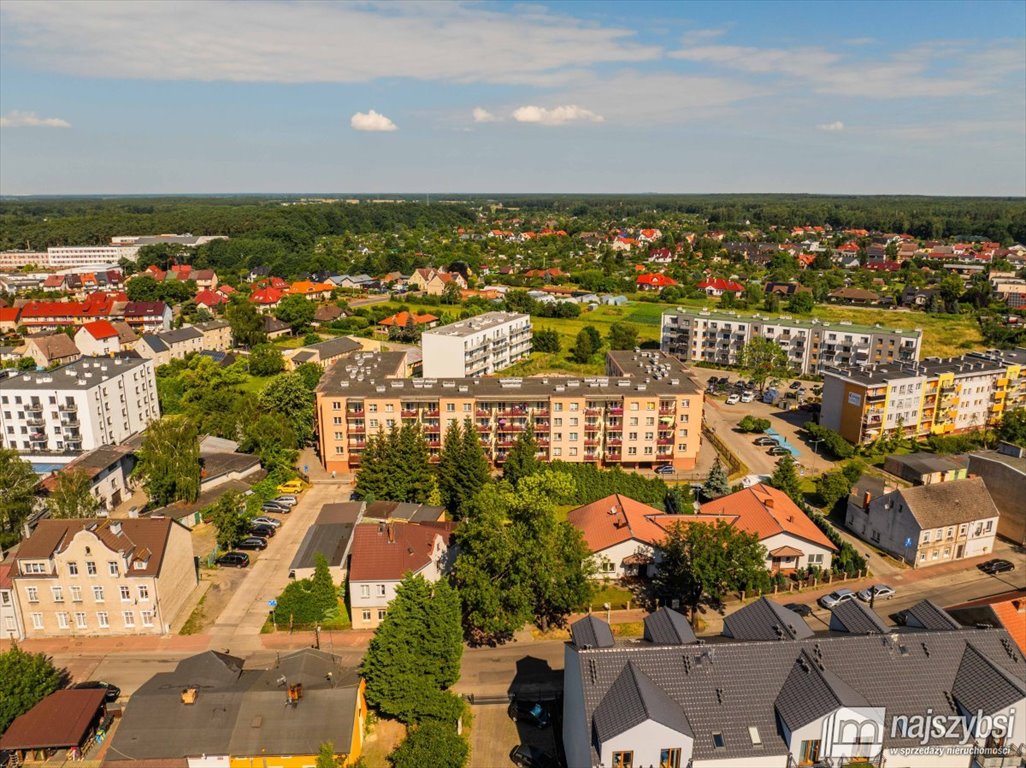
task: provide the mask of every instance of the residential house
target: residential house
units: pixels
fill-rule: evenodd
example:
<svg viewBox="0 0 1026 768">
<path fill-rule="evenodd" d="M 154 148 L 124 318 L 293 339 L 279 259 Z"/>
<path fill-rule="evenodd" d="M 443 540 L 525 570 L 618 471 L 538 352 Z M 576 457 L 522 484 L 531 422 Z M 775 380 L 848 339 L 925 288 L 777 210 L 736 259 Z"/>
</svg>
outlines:
<svg viewBox="0 0 1026 768">
<path fill-rule="evenodd" d="M 707 296 L 716 297 L 722 296 L 726 292 L 731 292 L 738 296 L 742 294 L 745 287 L 736 281 L 722 278 L 708 278 L 698 283 L 697 287 L 705 292 Z"/>
<path fill-rule="evenodd" d="M 81 353 L 73 340 L 63 332 L 41 336 L 30 336 L 26 338 L 22 352 L 23 356 L 31 357 L 39 368 L 47 368 L 57 365 L 63 365 L 74 361 L 81 357 Z"/>
<path fill-rule="evenodd" d="M 439 318 L 430 314 L 417 314 L 406 311 L 402 311 L 380 320 L 376 328 L 376 333 L 387 336 L 393 328 L 402 329 L 413 326 L 420 330 L 432 328 L 437 325 Z"/>
<path fill-rule="evenodd" d="M 104 766 L 160 765 L 187 768 L 299 768 L 316 765 L 322 744 L 333 744 L 334 763 L 343 768 L 356 765 L 361 756 L 367 722 L 367 707 L 364 696 L 365 685 L 355 669 L 334 655 L 312 648 L 282 654 L 268 667 L 246 668 L 244 660 L 213 650 L 180 660 L 173 671 L 155 674 L 134 693 L 125 708 L 104 760 Z"/>
<path fill-rule="evenodd" d="M 322 368 L 326 368 L 345 357 L 363 348 L 361 343 L 344 335 L 298 348 L 284 351 L 286 370 L 294 370 L 297 366 L 307 363 L 317 364 Z"/>
<path fill-rule="evenodd" d="M 965 627 L 976 627 L 985 626 L 1002 628 L 1007 631 L 1022 653 L 1026 653 L 1026 589 L 1017 589 L 949 606 L 945 609 L 947 614 Z"/>
<path fill-rule="evenodd" d="M 231 325 L 226 321 L 218 320 L 193 324 L 193 328 L 201 333 L 203 337 L 201 344 L 203 351 L 213 351 L 226 352 L 232 349 L 232 342 Z"/>
<path fill-rule="evenodd" d="M 189 530 L 168 518 L 145 518 L 120 520 L 108 519 L 41 520 L 13 558 L 16 566 L 12 576 L 20 610 L 25 619 L 27 638 L 96 635 L 167 635 L 199 582 Z"/>
<path fill-rule="evenodd" d="M 878 497 L 865 484 L 857 484 L 849 496 L 845 523 L 847 528 L 864 540 L 918 568 L 992 553 L 1000 515 L 982 479 L 974 477 L 964 479 L 891 490 L 885 487 Z"/>
<path fill-rule="evenodd" d="M 736 640 L 751 641 L 780 641 L 805 639 L 813 636 L 813 632 L 801 616 L 773 599 L 763 596 L 724 617 L 722 635 Z"/>
<path fill-rule="evenodd" d="M 332 282 L 320 283 L 316 283 L 309 281 L 298 281 L 291 284 L 287 292 L 290 295 L 299 295 L 311 301 L 318 301 L 330 298 L 335 286 Z"/>
<path fill-rule="evenodd" d="M 337 279 L 333 279 L 333 283 L 337 284 L 340 288 L 352 290 L 365 290 L 373 284 L 378 283 L 369 275 L 363 273 L 358 275 L 346 275 L 338 276 Z"/>
<path fill-rule="evenodd" d="M 448 273 L 431 268 L 421 268 L 415 270 L 409 281 L 410 290 L 420 290 L 429 295 L 442 296 L 449 282 L 455 282 L 460 289 L 466 289 L 468 285 L 462 275 L 456 272 Z"/>
<path fill-rule="evenodd" d="M 5 639 L 10 641 L 23 640 L 25 636 L 24 631 L 24 626 L 15 593 L 11 575 L 14 568 L 13 553 L 8 553 L 6 559 L 1 548 L 0 551 L 0 639 Z"/>
<path fill-rule="evenodd" d="M 184 326 L 180 328 L 150 335 L 144 335 L 137 349 L 138 354 L 144 358 L 153 360 L 156 367 L 163 365 L 175 359 L 184 359 L 188 354 L 204 350 L 204 334 L 192 326 Z"/>
<path fill-rule="evenodd" d="M 212 290 L 216 289 L 218 285 L 218 279 L 216 273 L 211 269 L 200 269 L 198 270 L 192 270 L 190 277 L 196 284 L 199 291 Z"/>
<path fill-rule="evenodd" d="M 666 287 L 679 285 L 676 280 L 666 275 L 659 273 L 646 273 L 637 275 L 636 284 L 639 291 L 658 291 Z"/>
<path fill-rule="evenodd" d="M 212 314 L 216 314 L 229 303 L 229 299 L 222 294 L 213 290 L 207 289 L 198 291 L 194 299 L 197 309 L 204 309 Z"/>
<path fill-rule="evenodd" d="M 318 327 L 324 325 L 329 324 L 344 317 L 345 313 L 337 306 L 329 304 L 320 306 L 316 309 L 313 320 L 313 325 Z"/>
<path fill-rule="evenodd" d="M 250 301 L 255 304 L 261 312 L 269 312 L 277 307 L 280 303 L 285 294 L 281 289 L 273 287 L 256 288 L 250 295 Z"/>
<path fill-rule="evenodd" d="M 767 282 L 765 285 L 765 292 L 788 298 L 798 293 L 811 293 L 812 289 L 799 283 L 787 282 Z"/>
<path fill-rule="evenodd" d="M 263 331 L 269 341 L 291 335 L 291 327 L 289 324 L 279 320 L 268 314 L 263 319 Z"/>
<path fill-rule="evenodd" d="M 97 500 L 102 508 L 108 512 L 113 510 L 129 497 L 136 483 L 131 474 L 136 464 L 135 446 L 128 443 L 102 446 L 78 456 L 58 471 L 43 479 L 40 485 L 45 496 L 53 492 L 60 474 L 70 472 L 84 473 L 90 481 L 90 492 Z"/>
<path fill-rule="evenodd" d="M 113 355 L 121 351 L 121 343 L 118 331 L 109 320 L 95 320 L 84 325 L 75 333 L 74 344 L 82 354 L 96 357 Z"/>
<path fill-rule="evenodd" d="M 348 575 L 353 627 L 360 629 L 376 628 L 383 621 L 390 603 L 401 580 L 408 574 L 421 575 L 429 582 L 437 581 L 448 573 L 452 566 L 452 523 L 402 523 L 394 521 L 356 525 L 350 552 Z"/>
<path fill-rule="evenodd" d="M 667 532 L 662 522 L 670 516 L 659 510 L 620 494 L 613 494 L 568 512 L 568 522 L 581 531 L 584 540 L 590 551 L 594 566 L 593 578 L 620 579 L 625 577 L 652 576 L 661 558 L 661 545 Z"/>
<path fill-rule="evenodd" d="M 929 307 L 932 301 L 935 296 L 939 297 L 939 289 L 935 287 L 923 286 L 906 286 L 903 290 L 900 299 L 900 305 L 904 307 L 917 308 L 924 308 Z"/>
<path fill-rule="evenodd" d="M 20 308 L 14 307 L 2 307 L 0 310 L 0 333 L 12 333 L 16 331 L 19 324 Z"/>
<path fill-rule="evenodd" d="M 135 330 L 144 333 L 155 333 L 169 330 L 171 326 L 172 314 L 170 307 L 162 301 L 150 301 L 136 302 L 128 301 L 124 311 L 124 321 Z"/>
<path fill-rule="evenodd" d="M 850 305 L 862 306 L 875 305 L 881 303 L 881 298 L 879 294 L 871 290 L 855 287 L 844 287 L 833 290 L 828 294 L 828 298 L 831 302 Z"/>
</svg>

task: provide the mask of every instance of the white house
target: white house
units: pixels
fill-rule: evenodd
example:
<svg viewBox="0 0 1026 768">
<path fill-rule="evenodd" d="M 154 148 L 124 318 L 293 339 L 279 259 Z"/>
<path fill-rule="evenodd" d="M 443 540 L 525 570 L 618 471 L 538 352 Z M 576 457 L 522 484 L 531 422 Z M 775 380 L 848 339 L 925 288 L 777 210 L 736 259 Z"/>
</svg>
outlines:
<svg viewBox="0 0 1026 768">
<path fill-rule="evenodd" d="M 121 352 L 121 341 L 118 331 L 110 321 L 101 319 L 84 324 L 77 332 L 74 337 L 75 344 L 81 353 L 88 356 L 108 356 Z"/>
</svg>

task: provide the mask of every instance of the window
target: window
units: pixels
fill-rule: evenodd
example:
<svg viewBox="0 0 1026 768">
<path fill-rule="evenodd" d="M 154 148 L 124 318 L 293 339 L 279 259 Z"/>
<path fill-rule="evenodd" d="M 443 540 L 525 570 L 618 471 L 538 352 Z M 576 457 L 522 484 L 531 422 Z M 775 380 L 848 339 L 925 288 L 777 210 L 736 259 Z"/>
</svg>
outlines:
<svg viewBox="0 0 1026 768">
<path fill-rule="evenodd" d="M 131 592 L 129 586 L 120 586 L 120 595 L 121 601 L 126 602 L 131 601 Z"/>
<path fill-rule="evenodd" d="M 627 452 L 627 454 L 633 456 L 637 455 L 637 447 L 633 446 L 629 446 Z"/>
<path fill-rule="evenodd" d="M 100 603 L 104 602 L 104 587 L 100 586 L 94 586 L 92 591 L 93 591 L 94 602 Z"/>
<path fill-rule="evenodd" d="M 611 573 L 615 572 L 615 563 L 607 558 L 603 558 L 600 564 L 600 569 L 602 573 Z"/>
<path fill-rule="evenodd" d="M 97 574 L 96 563 L 88 560 L 86 563 L 87 570 L 87 574 L 91 576 L 95 576 Z"/>
<path fill-rule="evenodd" d="M 556 427 L 560 427 L 560 429 L 563 425 L 563 421 L 562 418 L 553 418 L 553 426 Z"/>
<path fill-rule="evenodd" d="M 133 611 L 124 611 L 123 616 L 124 626 L 127 628 L 134 628 L 135 624 L 135 617 Z"/>
<path fill-rule="evenodd" d="M 569 438 L 567 438 L 571 441 L 577 441 L 579 438 L 579 433 L 577 432 L 570 432 L 569 434 Z"/>
<path fill-rule="evenodd" d="M 118 564 L 115 562 L 108 562 L 108 570 L 110 576 L 117 577 L 119 573 L 118 570 Z"/>
<path fill-rule="evenodd" d="M 576 402 L 571 402 L 569 405 L 569 410 L 572 411 L 578 411 L 579 409 L 580 404 Z"/>
<path fill-rule="evenodd" d="M 446 411 L 449 412 L 455 412 L 455 404 L 453 403 L 447 403 L 446 406 Z M 391 407 L 391 406 L 387 407 L 390 411 Z"/>
<path fill-rule="evenodd" d="M 74 576 L 78 576 L 78 566 L 76 562 L 68 562 L 68 571 L 69 575 Z"/>
<path fill-rule="evenodd" d="M 56 614 L 58 629 L 68 629 L 69 627 L 68 614 L 65 612 L 59 612 Z"/>
<path fill-rule="evenodd" d="M 922 539 L 922 543 L 926 544 L 930 542 L 930 531 L 925 531 L 923 534 Z"/>
<path fill-rule="evenodd" d="M 377 584 L 377 597 L 386 597 L 386 584 Z"/>
<path fill-rule="evenodd" d="M 577 427 L 579 424 L 579 419 L 575 417 L 569 419 L 569 426 L 573 427 Z"/>
<path fill-rule="evenodd" d="M 654 426 L 655 422 L 654 417 L 646 417 L 645 422 L 645 426 Z"/>
<path fill-rule="evenodd" d="M 824 559 L 823 554 L 810 554 L 808 558 L 808 562 L 810 565 L 815 564 L 822 564 Z"/>
<path fill-rule="evenodd" d="M 83 612 L 76 612 L 75 615 L 76 627 L 79 629 L 86 629 L 87 625 L 86 614 Z"/>
<path fill-rule="evenodd" d="M 384 609 L 378 609 L 377 614 L 377 618 L 379 622 L 384 620 L 386 612 L 386 610 Z"/>
<path fill-rule="evenodd" d="M 680 768 L 681 760 L 681 748 L 664 748 L 660 750 L 660 757 L 659 768 Z"/>
<path fill-rule="evenodd" d="M 809 765 L 819 761 L 820 751 L 820 746 L 821 742 L 818 740 L 802 740 L 799 752 L 799 763 L 805 765 Z"/>
<path fill-rule="evenodd" d="M 749 726 L 748 729 L 749 734 L 753 747 L 761 747 L 762 743 L 761 736 L 756 726 Z"/>
<path fill-rule="evenodd" d="M 45 574 L 45 567 L 43 563 L 35 562 L 31 562 L 27 563 L 22 563 L 22 574 Z"/>
<path fill-rule="evenodd" d="M 718 749 L 725 748 L 725 742 L 722 733 L 718 732 L 714 732 L 712 735 L 713 743 L 714 747 Z"/>
<path fill-rule="evenodd" d="M 148 586 L 140 585 L 138 588 L 138 599 L 141 601 L 149 601 L 149 593 Z"/>
<path fill-rule="evenodd" d="M 145 611 L 141 611 L 141 620 L 144 627 L 149 627 L 153 626 L 154 615 L 153 611 L 143 610 Z"/>
<path fill-rule="evenodd" d="M 64 602 L 63 587 L 59 586 L 55 586 L 51 587 L 53 602 L 60 603 Z"/>
<path fill-rule="evenodd" d="M 578 454 L 578 449 L 575 447 L 570 447 L 568 450 L 568 455 L 571 456 L 577 456 Z"/>
<path fill-rule="evenodd" d="M 633 768 L 633 751 L 619 751 L 612 753 L 612 764 L 613 768 Z"/>
<path fill-rule="evenodd" d="M 630 410 L 633 411 L 638 411 L 639 409 L 639 404 L 636 402 L 632 402 L 630 405 Z"/>
<path fill-rule="evenodd" d="M 558 457 L 562 455 L 561 452 L 562 449 L 559 447 L 554 447 L 552 450 L 552 454 L 554 457 Z"/>
<path fill-rule="evenodd" d="M 628 425 L 631 426 L 637 426 L 639 425 L 639 421 L 638 417 L 630 417 L 628 420 Z"/>
<path fill-rule="evenodd" d="M 96 614 L 99 628 L 109 628 L 109 616 L 107 612 L 100 611 Z"/>
<path fill-rule="evenodd" d="M 368 622 L 371 620 L 371 611 L 369 610 L 363 610 L 362 613 L 362 617 L 363 621 Z"/>
<path fill-rule="evenodd" d="M 31 613 L 33 628 L 37 630 L 41 630 L 44 628 L 43 619 L 43 613 Z"/>
<path fill-rule="evenodd" d="M 26 593 L 28 602 L 33 603 L 39 603 L 38 592 L 38 588 L 33 586 L 26 587 Z"/>
<path fill-rule="evenodd" d="M 361 598 L 370 598 L 370 585 L 366 584 L 360 585 Z"/>
<path fill-rule="evenodd" d="M 985 530 L 986 533 L 990 533 L 992 531 L 993 525 L 993 521 L 991 520 L 986 523 Z"/>
<path fill-rule="evenodd" d="M 72 601 L 77 603 L 82 602 L 82 598 L 81 587 L 77 586 L 70 586 Z"/>
<path fill-rule="evenodd" d="M 638 433 L 636 432 L 629 432 L 628 435 L 628 439 L 631 440 L 637 440 L 638 438 Z"/>
</svg>

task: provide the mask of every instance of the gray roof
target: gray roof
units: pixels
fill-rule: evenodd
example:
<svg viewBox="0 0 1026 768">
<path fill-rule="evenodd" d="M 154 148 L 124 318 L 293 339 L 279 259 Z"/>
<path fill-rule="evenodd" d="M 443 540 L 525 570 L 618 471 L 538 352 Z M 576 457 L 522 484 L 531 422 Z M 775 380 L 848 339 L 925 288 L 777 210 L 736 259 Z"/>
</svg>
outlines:
<svg viewBox="0 0 1026 768">
<path fill-rule="evenodd" d="M 381 519 L 393 518 L 406 520 L 412 522 L 435 522 L 441 519 L 445 511 L 444 507 L 416 503 L 381 501 L 367 503 L 364 515 L 366 518 Z"/>
<path fill-rule="evenodd" d="M 88 390 L 108 381 L 119 375 L 151 363 L 147 360 L 136 358 L 82 357 L 75 361 L 46 372 L 12 373 L 6 380 L 4 386 L 11 391 L 18 389 L 49 390 Z"/>
<path fill-rule="evenodd" d="M 606 741 L 648 720 L 660 723 L 680 733 L 693 735 L 686 716 L 682 708 L 632 663 L 628 662 L 595 711 L 593 721 L 595 732 L 600 741 Z"/>
<path fill-rule="evenodd" d="M 892 463 L 906 467 L 919 475 L 963 469 L 968 466 L 968 458 L 964 456 L 957 456 L 940 455 L 924 452 L 918 452 L 904 455 L 892 455 L 887 457 L 887 463 Z"/>
<path fill-rule="evenodd" d="M 857 599 L 852 599 L 835 606 L 832 610 L 829 628 L 834 631 L 856 634 L 886 634 L 890 632 L 888 628 L 874 611 Z"/>
<path fill-rule="evenodd" d="M 836 675 L 822 666 L 820 660 L 806 649 L 802 649 L 795 661 L 774 703 L 776 713 L 789 730 L 793 731 L 818 719 L 842 706 L 855 707 L 869 706 L 866 699 Z"/>
<path fill-rule="evenodd" d="M 230 328 L 230 324 L 224 320 L 214 320 L 206 322 L 196 323 L 193 326 L 203 332 L 207 332 L 224 328 Z"/>
<path fill-rule="evenodd" d="M 977 469 L 973 466 L 974 460 L 981 461 L 991 461 L 1000 463 L 1018 471 L 1019 473 L 1026 474 L 1026 457 L 1018 457 L 1009 455 L 996 450 L 987 450 L 983 451 L 977 451 L 969 455 L 970 469 L 975 471 Z"/>
<path fill-rule="evenodd" d="M 145 335 L 141 338 L 141 342 L 150 348 L 153 352 L 158 353 L 166 352 L 170 350 L 169 346 L 159 336 L 151 335 Z"/>
<path fill-rule="evenodd" d="M 995 664 L 970 643 L 966 645 L 951 690 L 952 697 L 966 710 L 971 713 L 982 712 L 989 714 L 1009 706 L 1026 697 L 1026 687 L 1021 676 L 1017 678 Z"/>
<path fill-rule="evenodd" d="M 171 345 L 202 338 L 203 334 L 195 328 L 190 326 L 184 326 L 180 328 L 162 332 L 156 335 L 166 344 Z"/>
<path fill-rule="evenodd" d="M 365 506 L 364 502 L 344 502 L 323 504 L 315 522 L 318 524 L 345 523 L 353 524 L 357 523 L 363 511 Z"/>
<path fill-rule="evenodd" d="M 325 524 L 315 524 L 308 529 L 300 546 L 290 565 L 290 570 L 314 568 L 317 554 L 324 555 L 330 567 L 337 567 L 345 563 L 351 545 L 354 523 L 327 523 Z"/>
<path fill-rule="evenodd" d="M 496 311 L 489 312 L 425 331 L 423 335 L 464 337 L 517 320 L 530 320 L 530 315 L 520 313 Z"/>
<path fill-rule="evenodd" d="M 906 626 L 934 630 L 958 629 L 962 625 L 945 611 L 930 600 L 923 600 L 906 610 Z"/>
<path fill-rule="evenodd" d="M 312 351 L 303 349 L 292 355 L 291 359 L 294 363 L 303 364 L 313 359 L 316 355 L 316 353 Z"/>
<path fill-rule="evenodd" d="M 814 634 L 802 617 L 780 604 L 765 597 L 761 598 L 725 617 L 723 635 L 739 640 L 773 640 L 802 639 L 810 637 Z"/>
<path fill-rule="evenodd" d="M 906 506 L 924 530 L 958 524 L 984 519 L 999 517 L 999 513 L 981 477 L 973 477 L 964 479 L 900 489 L 896 493 L 901 496 Z"/>
<path fill-rule="evenodd" d="M 958 686 L 953 685 L 966 648 L 970 643 L 998 671 L 985 674 L 1026 680 L 1026 661 L 1003 629 L 964 629 L 948 631 L 897 631 L 889 635 L 824 635 L 791 641 L 745 642 L 725 641 L 699 646 L 657 646 L 641 643 L 611 647 L 580 649 L 567 656 L 567 664 L 578 664 L 585 723 L 592 734 L 594 713 L 629 662 L 681 707 L 696 738 L 694 759 L 738 759 L 753 754 L 748 727 L 757 727 L 763 743 L 761 751 L 768 755 L 787 755 L 788 749 L 778 730 L 776 702 L 802 651 L 832 674 L 821 683 L 835 695 L 849 700 L 853 690 L 872 706 L 887 708 L 886 732 L 890 734 L 890 721 L 895 715 L 951 711 L 950 697 L 957 690 L 956 701 L 979 705 L 973 695 L 990 696 L 986 687 L 976 693 L 965 680 Z M 1002 703 L 1016 687 L 1012 686 L 980 707 L 987 711 Z M 886 736 L 885 746 L 914 746 L 918 739 Z M 724 748 L 715 748 L 708 735 L 716 731 L 723 734 Z M 802 717 L 789 708 L 790 718 Z"/>
<path fill-rule="evenodd" d="M 614 644 L 612 633 L 608 624 L 590 614 L 571 625 L 570 629 L 573 643 L 579 648 L 612 648 Z"/>
<path fill-rule="evenodd" d="M 697 638 L 686 618 L 681 613 L 665 607 L 663 607 L 645 617 L 644 624 L 644 639 L 654 644 L 665 645 L 684 645 L 697 642 Z"/>
</svg>

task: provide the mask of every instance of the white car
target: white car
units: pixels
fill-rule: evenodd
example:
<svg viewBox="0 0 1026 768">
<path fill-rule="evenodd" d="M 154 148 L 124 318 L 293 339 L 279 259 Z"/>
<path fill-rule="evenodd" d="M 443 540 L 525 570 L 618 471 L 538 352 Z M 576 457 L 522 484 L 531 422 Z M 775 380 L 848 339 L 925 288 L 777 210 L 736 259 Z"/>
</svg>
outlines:
<svg viewBox="0 0 1026 768">
<path fill-rule="evenodd" d="M 276 528 L 281 527 L 282 521 L 265 516 L 260 516 L 252 519 L 252 525 L 264 525 Z"/>
<path fill-rule="evenodd" d="M 864 602 L 870 602 L 871 599 L 891 599 L 895 594 L 895 590 L 890 586 L 883 584 L 877 584 L 862 590 L 857 593 L 857 597 Z"/>
<path fill-rule="evenodd" d="M 755 397 L 754 393 L 750 391 L 746 391 L 741 395 L 740 402 L 743 403 L 750 403 L 754 401 Z"/>
<path fill-rule="evenodd" d="M 824 608 L 831 610 L 841 603 L 855 599 L 856 595 L 851 589 L 842 588 L 821 597 L 818 602 Z"/>
<path fill-rule="evenodd" d="M 281 495 L 272 500 L 273 501 L 279 504 L 290 507 L 294 507 L 298 502 L 297 496 L 292 495 Z"/>
<path fill-rule="evenodd" d="M 727 397 L 726 402 L 727 405 L 734 405 L 739 403 L 741 399 L 737 393 L 733 393 Z"/>
</svg>

